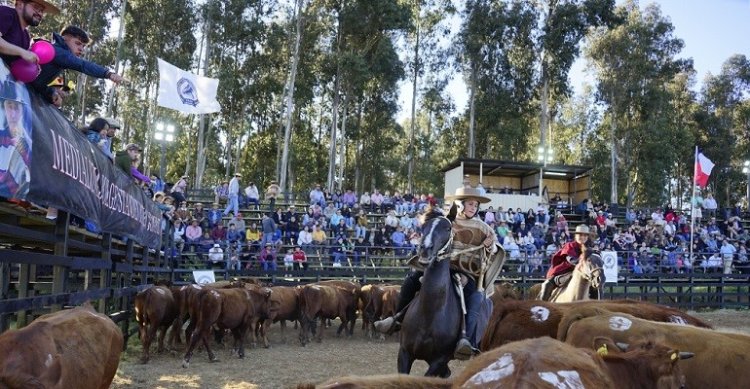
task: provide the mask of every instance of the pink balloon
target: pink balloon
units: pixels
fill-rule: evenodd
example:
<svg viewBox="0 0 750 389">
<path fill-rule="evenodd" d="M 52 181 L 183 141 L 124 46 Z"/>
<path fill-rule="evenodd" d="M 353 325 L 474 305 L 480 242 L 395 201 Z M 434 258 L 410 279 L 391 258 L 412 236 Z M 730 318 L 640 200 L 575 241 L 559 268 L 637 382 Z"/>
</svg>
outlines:
<svg viewBox="0 0 750 389">
<path fill-rule="evenodd" d="M 48 42 L 43 40 L 39 40 L 32 45 L 30 50 L 38 56 L 39 60 L 39 64 L 45 64 L 50 62 L 54 59 L 55 51 L 53 45 Z"/>
<path fill-rule="evenodd" d="M 41 71 L 40 65 L 33 63 L 29 62 L 23 59 L 19 58 L 12 63 L 10 69 L 11 73 L 16 80 L 24 83 L 28 83 L 34 81 Z"/>
</svg>

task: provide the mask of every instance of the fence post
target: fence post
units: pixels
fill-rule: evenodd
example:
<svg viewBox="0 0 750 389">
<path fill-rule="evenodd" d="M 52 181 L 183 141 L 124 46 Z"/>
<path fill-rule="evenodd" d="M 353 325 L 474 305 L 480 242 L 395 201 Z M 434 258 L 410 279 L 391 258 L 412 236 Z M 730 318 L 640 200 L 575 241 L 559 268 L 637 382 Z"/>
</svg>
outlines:
<svg viewBox="0 0 750 389">
<path fill-rule="evenodd" d="M 102 259 L 108 261 L 111 265 L 107 268 L 101 268 L 99 271 L 99 289 L 111 289 L 112 283 L 112 266 L 111 259 L 112 237 L 111 233 L 105 233 L 102 235 L 101 248 L 102 246 L 101 257 Z M 98 311 L 101 313 L 109 313 L 107 311 L 106 298 L 101 298 L 98 303 Z"/>
<path fill-rule="evenodd" d="M 59 209 L 54 230 L 55 241 L 54 246 L 54 255 L 60 257 L 68 257 L 68 251 L 70 214 Z M 67 288 L 68 267 L 55 265 L 53 269 L 53 283 L 51 293 L 53 295 L 66 293 Z M 61 304 L 55 304 L 51 306 L 51 313 L 62 309 Z"/>
<path fill-rule="evenodd" d="M 10 280 L 10 263 L 6 262 L 0 262 L 0 299 L 4 300 L 8 299 Z M 0 334 L 10 328 L 10 314 L 0 312 Z"/>
</svg>

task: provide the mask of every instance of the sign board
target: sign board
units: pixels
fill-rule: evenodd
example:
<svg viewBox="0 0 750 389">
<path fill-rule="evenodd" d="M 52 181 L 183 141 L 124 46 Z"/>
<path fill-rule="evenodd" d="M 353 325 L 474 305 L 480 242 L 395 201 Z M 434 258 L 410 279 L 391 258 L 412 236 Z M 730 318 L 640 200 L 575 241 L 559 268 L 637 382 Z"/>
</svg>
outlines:
<svg viewBox="0 0 750 389">
<path fill-rule="evenodd" d="M 617 283 L 618 279 L 618 259 L 616 251 L 602 251 L 601 256 L 604 266 L 604 272 L 606 279 L 606 283 Z"/>
</svg>

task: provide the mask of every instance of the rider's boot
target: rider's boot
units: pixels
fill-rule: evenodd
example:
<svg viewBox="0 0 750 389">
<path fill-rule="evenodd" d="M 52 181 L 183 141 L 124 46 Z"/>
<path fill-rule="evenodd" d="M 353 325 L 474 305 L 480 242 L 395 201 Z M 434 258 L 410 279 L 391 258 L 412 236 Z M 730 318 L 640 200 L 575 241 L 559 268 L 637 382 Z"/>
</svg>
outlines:
<svg viewBox="0 0 750 389">
<path fill-rule="evenodd" d="M 540 293 L 538 299 L 544 301 L 549 301 L 552 292 L 555 288 L 556 286 L 554 281 L 554 277 L 549 279 L 545 280 L 542 284 Z"/>
<path fill-rule="evenodd" d="M 401 321 L 403 317 L 403 310 L 395 315 L 375 322 L 373 324 L 376 330 L 381 333 L 389 335 L 396 331 L 400 329 Z"/>
<path fill-rule="evenodd" d="M 454 358 L 458 360 L 466 360 L 470 359 L 473 355 L 477 354 L 479 351 L 471 345 L 471 343 L 468 338 L 462 337 L 458 342 L 456 348 L 454 352 Z"/>
</svg>

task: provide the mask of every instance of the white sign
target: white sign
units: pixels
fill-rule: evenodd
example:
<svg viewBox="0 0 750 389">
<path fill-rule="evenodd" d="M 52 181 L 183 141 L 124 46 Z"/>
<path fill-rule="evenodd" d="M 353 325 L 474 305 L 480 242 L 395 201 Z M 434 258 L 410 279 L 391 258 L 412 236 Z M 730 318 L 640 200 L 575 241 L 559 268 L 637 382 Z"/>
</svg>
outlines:
<svg viewBox="0 0 750 389">
<path fill-rule="evenodd" d="M 618 279 L 618 266 L 617 253 L 614 251 L 602 251 L 601 256 L 603 263 L 604 268 L 604 272 L 606 279 L 606 283 L 617 283 Z"/>
<path fill-rule="evenodd" d="M 194 280 L 196 284 L 200 284 L 215 283 L 215 276 L 213 270 L 194 270 L 193 273 Z"/>
<path fill-rule="evenodd" d="M 159 75 L 160 79 L 158 92 L 157 105 L 189 114 L 202 114 L 218 112 L 222 109 L 216 97 L 219 80 L 196 75 L 183 70 L 161 59 L 158 59 Z"/>
</svg>

